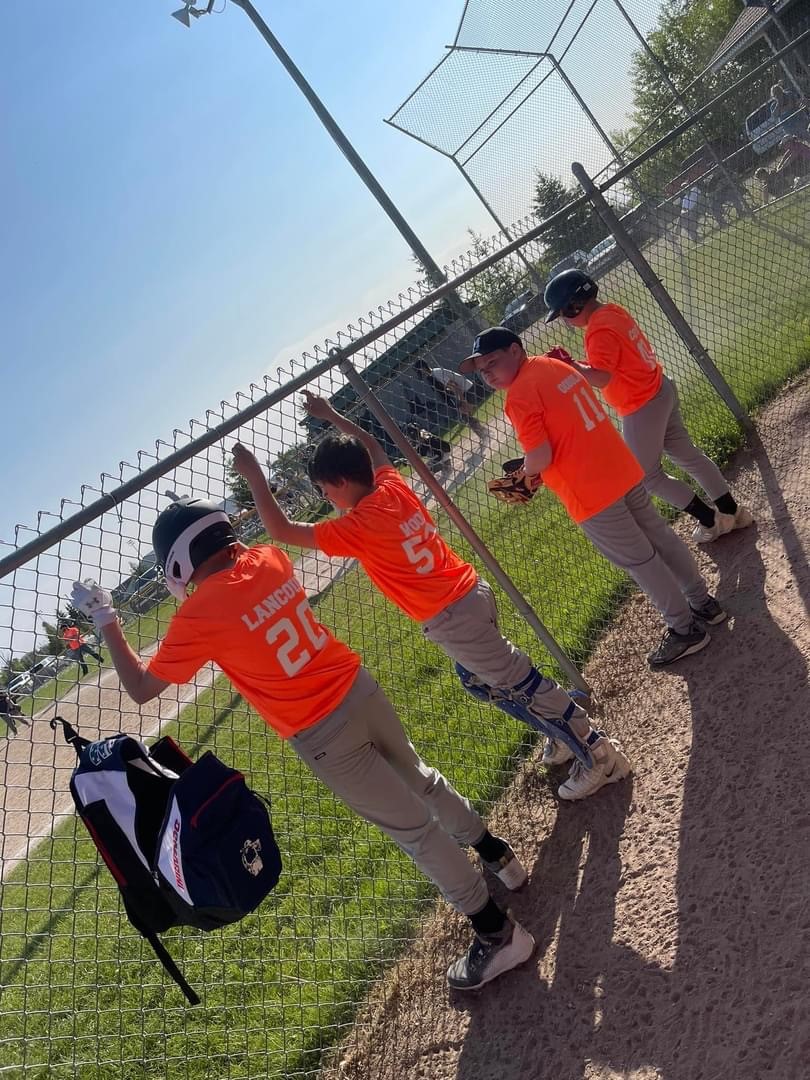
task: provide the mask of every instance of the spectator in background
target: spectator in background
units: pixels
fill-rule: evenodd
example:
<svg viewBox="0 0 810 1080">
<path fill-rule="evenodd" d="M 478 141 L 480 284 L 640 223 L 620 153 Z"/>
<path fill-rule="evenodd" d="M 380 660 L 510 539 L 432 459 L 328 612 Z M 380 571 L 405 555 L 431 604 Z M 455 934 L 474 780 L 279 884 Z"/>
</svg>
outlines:
<svg viewBox="0 0 810 1080">
<path fill-rule="evenodd" d="M 30 721 L 22 715 L 20 707 L 18 703 L 6 688 L 0 688 L 0 717 L 5 722 L 8 732 L 16 735 L 18 731 L 15 721 L 19 720 L 28 725 Z"/>
<path fill-rule="evenodd" d="M 682 188 L 681 209 L 681 224 L 692 241 L 697 242 L 698 238 L 698 221 L 700 210 L 700 204 L 702 196 L 701 188 L 697 184 L 689 185 L 685 182 Z"/>
<path fill-rule="evenodd" d="M 763 187 L 763 203 L 786 194 L 797 186 L 797 180 L 810 172 L 810 141 L 792 135 L 784 138 L 778 145 L 783 152 L 780 159 L 771 171 L 763 167 L 756 170 L 754 176 Z"/>
<path fill-rule="evenodd" d="M 481 439 L 485 436 L 487 429 L 474 415 L 467 396 L 473 388 L 473 383 L 460 373 L 444 367 L 431 367 L 425 357 L 420 357 L 415 364 L 415 372 L 433 388 L 438 398 L 446 404 L 448 411 L 448 419 L 452 420 L 456 415 L 462 423 L 466 423 Z"/>
<path fill-rule="evenodd" d="M 786 135 L 806 136 L 807 132 L 808 117 L 802 102 L 796 93 L 785 89 L 781 82 L 777 82 L 771 88 L 770 106 L 771 112 L 771 117 L 778 120 Z"/>
<path fill-rule="evenodd" d="M 61 637 L 68 649 L 71 657 L 79 666 L 84 677 L 88 674 L 89 669 L 84 657 L 86 653 L 92 656 L 97 661 L 99 668 L 103 662 L 103 655 L 95 650 L 88 644 L 77 626 L 67 621 L 60 623 Z"/>
</svg>

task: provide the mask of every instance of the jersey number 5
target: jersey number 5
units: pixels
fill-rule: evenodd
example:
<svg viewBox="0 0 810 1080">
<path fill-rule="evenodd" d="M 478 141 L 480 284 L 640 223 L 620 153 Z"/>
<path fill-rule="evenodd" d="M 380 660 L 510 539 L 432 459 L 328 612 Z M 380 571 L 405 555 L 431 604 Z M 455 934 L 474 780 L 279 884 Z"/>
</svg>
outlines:
<svg viewBox="0 0 810 1080">
<path fill-rule="evenodd" d="M 272 646 L 281 639 L 276 655 L 278 662 L 288 677 L 294 677 L 312 658 L 313 654 L 306 644 L 302 644 L 302 637 L 306 638 L 316 652 L 323 648 L 328 640 L 328 635 L 318 623 L 305 597 L 295 608 L 294 617 L 283 617 L 273 624 L 266 632 L 266 642 Z"/>
<path fill-rule="evenodd" d="M 434 570 L 435 560 L 432 551 L 426 546 L 436 533 L 435 526 L 425 524 L 424 535 L 415 535 L 402 542 L 402 547 L 409 561 L 414 566 L 417 574 L 427 574 Z"/>
</svg>

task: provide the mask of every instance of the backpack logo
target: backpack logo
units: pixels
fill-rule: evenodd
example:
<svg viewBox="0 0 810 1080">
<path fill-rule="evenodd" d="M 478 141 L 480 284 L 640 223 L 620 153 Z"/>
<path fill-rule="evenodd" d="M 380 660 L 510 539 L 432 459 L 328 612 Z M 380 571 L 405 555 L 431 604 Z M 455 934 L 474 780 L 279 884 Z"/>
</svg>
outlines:
<svg viewBox="0 0 810 1080">
<path fill-rule="evenodd" d="M 241 850 L 241 858 L 243 867 L 254 877 L 258 876 L 261 872 L 264 866 L 263 860 L 260 855 L 261 849 L 261 841 L 258 839 L 254 840 L 246 840 L 243 844 Z"/>
<path fill-rule="evenodd" d="M 107 739 L 90 744 L 87 748 L 87 752 L 91 762 L 96 767 L 100 766 L 101 762 L 110 757 L 114 750 L 115 739 Z"/>
</svg>

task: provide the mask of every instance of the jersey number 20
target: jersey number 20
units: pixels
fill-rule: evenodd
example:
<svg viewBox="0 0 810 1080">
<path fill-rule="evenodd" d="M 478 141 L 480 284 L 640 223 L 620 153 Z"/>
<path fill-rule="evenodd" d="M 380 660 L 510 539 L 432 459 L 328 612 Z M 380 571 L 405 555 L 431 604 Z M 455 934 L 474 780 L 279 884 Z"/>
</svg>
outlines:
<svg viewBox="0 0 810 1080">
<path fill-rule="evenodd" d="M 312 658 L 313 653 L 301 638 L 306 638 L 315 653 L 323 648 L 328 640 L 328 634 L 317 622 L 306 598 L 303 598 L 294 610 L 294 617 L 283 616 L 266 631 L 266 642 L 271 646 L 281 639 L 276 655 L 280 665 L 288 677 L 294 677 Z"/>
</svg>

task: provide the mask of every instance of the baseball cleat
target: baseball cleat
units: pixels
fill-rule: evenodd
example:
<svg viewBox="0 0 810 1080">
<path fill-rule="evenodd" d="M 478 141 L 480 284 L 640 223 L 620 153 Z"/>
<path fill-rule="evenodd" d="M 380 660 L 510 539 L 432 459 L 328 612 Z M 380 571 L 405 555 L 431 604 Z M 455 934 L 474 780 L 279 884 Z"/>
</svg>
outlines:
<svg viewBox="0 0 810 1080">
<path fill-rule="evenodd" d="M 502 930 L 494 934 L 477 934 L 466 954 L 452 963 L 447 972 L 447 983 L 450 988 L 458 990 L 475 990 L 528 960 L 535 948 L 534 938 L 507 911 L 506 916 L 507 922 Z"/>
<path fill-rule="evenodd" d="M 734 516 L 734 523 L 733 528 L 734 530 L 746 528 L 754 524 L 755 520 L 751 511 L 744 507 L 739 506 Z"/>
<path fill-rule="evenodd" d="M 690 609 L 694 617 L 705 625 L 716 625 L 721 623 L 728 618 L 728 614 L 714 597 L 709 596 L 706 602 L 698 608 L 690 604 Z"/>
<path fill-rule="evenodd" d="M 495 861 L 482 860 L 485 866 L 509 889 L 514 891 L 521 888 L 528 881 L 528 873 L 508 843 L 499 837 L 494 837 L 503 844 L 504 850 L 500 858 Z"/>
<path fill-rule="evenodd" d="M 546 766 L 557 766 L 571 761 L 574 757 L 572 750 L 564 743 L 560 740 L 546 739 L 542 756 L 542 764 Z"/>
<path fill-rule="evenodd" d="M 587 769 L 577 760 L 573 762 L 568 778 L 558 789 L 559 798 L 570 801 L 581 800 L 593 794 L 602 787 L 623 780 L 631 771 L 631 764 L 617 741 L 604 737 L 592 750 L 595 760 L 592 769 Z"/>
<path fill-rule="evenodd" d="M 658 669 L 665 667 L 687 656 L 700 651 L 708 645 L 711 639 L 709 634 L 702 625 L 694 620 L 688 632 L 681 634 L 669 627 L 658 647 L 648 655 L 648 662 L 651 668 Z"/>
<path fill-rule="evenodd" d="M 714 542 L 721 536 L 735 529 L 736 515 L 723 514 L 719 511 L 715 511 L 715 519 L 714 524 L 710 527 L 700 524 L 697 525 L 693 531 L 692 538 L 696 543 L 704 544 Z"/>
</svg>

